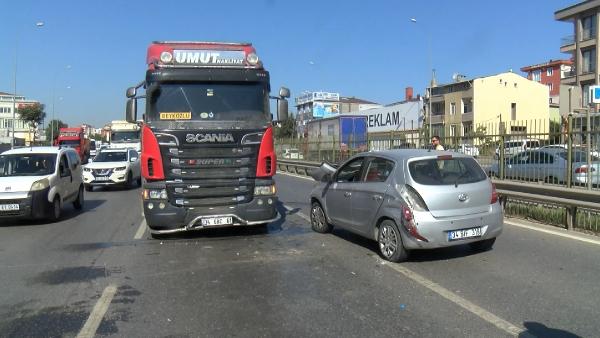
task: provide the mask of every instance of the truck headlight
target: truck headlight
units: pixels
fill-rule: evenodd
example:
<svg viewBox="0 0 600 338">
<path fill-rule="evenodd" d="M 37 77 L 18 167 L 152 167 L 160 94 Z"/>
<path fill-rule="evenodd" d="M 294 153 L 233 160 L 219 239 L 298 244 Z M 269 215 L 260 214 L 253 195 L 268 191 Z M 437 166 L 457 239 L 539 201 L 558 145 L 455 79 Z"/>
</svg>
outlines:
<svg viewBox="0 0 600 338">
<path fill-rule="evenodd" d="M 47 179 L 41 179 L 43 180 L 39 180 L 33 183 L 30 189 L 32 191 L 39 191 L 49 187 L 49 180 Z"/>
<path fill-rule="evenodd" d="M 142 195 L 142 196 L 144 200 L 153 199 L 162 199 L 166 200 L 168 197 L 166 189 L 144 189 Z"/>
<path fill-rule="evenodd" d="M 118 167 L 113 170 L 117 171 L 122 171 L 126 170 L 126 167 L 124 166 L 122 167 Z"/>
<path fill-rule="evenodd" d="M 254 195 L 274 195 L 276 192 L 276 186 L 274 185 L 271 185 L 267 186 L 255 186 L 254 193 Z"/>
</svg>

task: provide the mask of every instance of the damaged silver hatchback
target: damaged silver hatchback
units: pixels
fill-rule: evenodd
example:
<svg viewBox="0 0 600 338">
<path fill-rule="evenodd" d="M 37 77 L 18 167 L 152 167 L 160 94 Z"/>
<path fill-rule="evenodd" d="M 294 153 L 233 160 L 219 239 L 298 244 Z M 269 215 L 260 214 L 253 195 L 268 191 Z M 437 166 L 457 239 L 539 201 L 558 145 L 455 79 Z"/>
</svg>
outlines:
<svg viewBox="0 0 600 338">
<path fill-rule="evenodd" d="M 410 251 L 417 249 L 428 249 L 466 244 L 479 251 L 490 250 L 503 229 L 503 214 L 495 188 L 480 165 L 470 156 L 456 153 L 421 150 L 391 150 L 358 154 L 337 168 L 325 162 L 310 174 L 318 183 L 311 193 L 311 226 L 314 231 L 324 233 L 331 231 L 333 226 L 339 227 L 377 241 L 381 254 L 385 259 L 395 262 L 406 260 Z"/>
</svg>

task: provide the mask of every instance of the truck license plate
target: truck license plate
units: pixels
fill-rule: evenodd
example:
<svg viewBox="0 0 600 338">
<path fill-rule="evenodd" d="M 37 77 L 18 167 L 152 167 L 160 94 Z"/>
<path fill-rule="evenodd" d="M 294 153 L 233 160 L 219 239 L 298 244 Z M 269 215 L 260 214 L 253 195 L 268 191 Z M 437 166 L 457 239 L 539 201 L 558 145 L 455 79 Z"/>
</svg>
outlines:
<svg viewBox="0 0 600 338">
<path fill-rule="evenodd" d="M 229 225 L 233 224 L 233 222 L 232 217 L 216 217 L 214 218 L 205 218 L 201 219 L 201 225 L 204 226 L 212 226 L 225 225 Z"/>
<path fill-rule="evenodd" d="M 477 228 L 473 228 L 457 230 L 448 232 L 448 240 L 450 241 L 479 237 L 482 235 L 481 227 L 475 227 Z"/>
<path fill-rule="evenodd" d="M 19 210 L 20 208 L 19 204 L 1 204 L 0 207 L 0 211 L 12 211 Z"/>
</svg>

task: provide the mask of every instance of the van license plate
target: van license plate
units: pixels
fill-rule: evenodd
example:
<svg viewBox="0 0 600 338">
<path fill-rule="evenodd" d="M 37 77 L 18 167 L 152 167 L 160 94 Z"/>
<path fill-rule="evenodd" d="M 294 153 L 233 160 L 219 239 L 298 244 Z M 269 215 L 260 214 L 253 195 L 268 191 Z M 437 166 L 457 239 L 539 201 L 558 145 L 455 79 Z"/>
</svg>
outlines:
<svg viewBox="0 0 600 338">
<path fill-rule="evenodd" d="M 475 227 L 477 228 L 464 229 L 452 231 L 448 232 L 448 240 L 451 241 L 465 239 L 479 237 L 481 237 L 482 234 L 481 227 Z"/>
<path fill-rule="evenodd" d="M 212 226 L 225 225 L 229 225 L 233 224 L 233 222 L 232 217 L 216 217 L 214 218 L 205 218 L 201 219 L 201 225 L 204 226 Z"/>
<path fill-rule="evenodd" d="M 11 211 L 20 210 L 20 205 L 18 204 L 3 204 L 1 205 L 0 206 L 0 211 Z"/>
</svg>

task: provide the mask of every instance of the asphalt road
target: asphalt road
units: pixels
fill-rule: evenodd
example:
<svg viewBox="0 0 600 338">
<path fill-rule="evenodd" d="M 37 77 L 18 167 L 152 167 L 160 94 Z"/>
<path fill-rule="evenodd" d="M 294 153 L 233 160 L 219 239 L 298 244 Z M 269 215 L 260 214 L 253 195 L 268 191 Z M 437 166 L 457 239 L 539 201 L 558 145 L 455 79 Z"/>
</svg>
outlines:
<svg viewBox="0 0 600 338">
<path fill-rule="evenodd" d="M 600 292 L 600 246 L 508 225 L 492 251 L 475 254 L 463 247 L 416 253 L 408 263 L 389 264 L 379 258 L 375 243 L 338 229 L 327 235 L 313 233 L 306 219 L 309 207 L 307 199 L 312 183 L 308 180 L 278 174 L 277 180 L 283 218 L 265 229 L 245 228 L 202 231 L 162 240 L 151 240 L 147 232 L 139 232 L 142 219 L 138 190 L 100 190 L 86 194 L 86 205 L 82 213 L 69 206 L 62 221 L 52 224 L 37 222 L 0 223 L 0 337 L 111 336 L 134 337 L 274 337 L 289 336 L 362 337 L 407 336 L 430 337 L 503 337 L 512 335 L 550 337 L 597 336 L 600 331 L 598 296 Z"/>
</svg>

